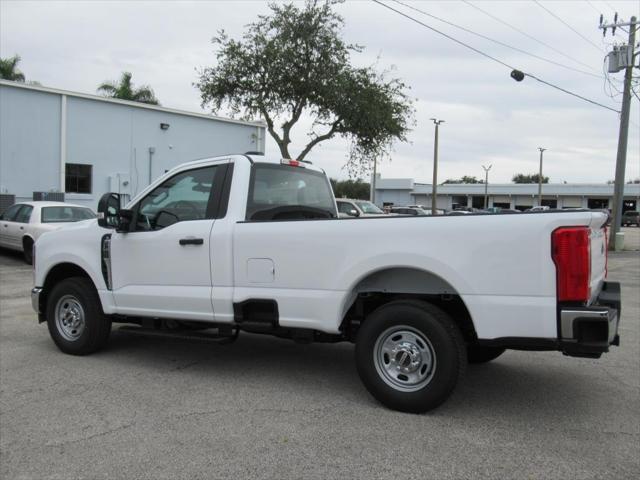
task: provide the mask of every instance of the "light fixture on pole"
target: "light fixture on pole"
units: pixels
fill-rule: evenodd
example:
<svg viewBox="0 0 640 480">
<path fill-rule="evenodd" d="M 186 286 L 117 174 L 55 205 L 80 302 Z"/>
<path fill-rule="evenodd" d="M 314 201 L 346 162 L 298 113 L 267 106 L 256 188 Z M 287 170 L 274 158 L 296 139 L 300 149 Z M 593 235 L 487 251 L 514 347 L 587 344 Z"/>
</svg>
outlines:
<svg viewBox="0 0 640 480">
<path fill-rule="evenodd" d="M 542 207 L 542 187 L 543 179 L 542 175 L 543 169 L 543 153 L 546 149 L 547 148 L 537 147 L 540 152 L 540 158 L 538 186 L 538 205 Z"/>
<path fill-rule="evenodd" d="M 437 215 L 437 176 L 438 154 L 438 139 L 439 125 L 445 121 L 433 118 L 431 118 L 435 125 L 434 155 L 434 159 L 432 187 L 432 215 Z"/>
<path fill-rule="evenodd" d="M 484 209 L 488 208 L 488 178 L 489 172 L 492 167 L 492 164 L 491 164 L 487 167 L 486 168 L 483 164 L 482 167 L 485 172 L 485 186 L 484 205 Z"/>
</svg>

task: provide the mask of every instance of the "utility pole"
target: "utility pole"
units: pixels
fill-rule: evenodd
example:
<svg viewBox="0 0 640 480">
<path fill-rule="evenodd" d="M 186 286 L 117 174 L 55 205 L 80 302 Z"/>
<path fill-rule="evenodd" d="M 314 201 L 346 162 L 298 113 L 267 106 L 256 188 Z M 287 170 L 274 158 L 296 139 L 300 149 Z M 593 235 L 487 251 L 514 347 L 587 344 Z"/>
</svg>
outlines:
<svg viewBox="0 0 640 480">
<path fill-rule="evenodd" d="M 435 125 L 434 157 L 432 188 L 432 215 L 437 215 L 437 177 L 438 155 L 438 141 L 439 125 L 445 121 L 433 118 L 431 118 Z"/>
<path fill-rule="evenodd" d="M 602 24 L 602 15 L 600 28 L 606 33 L 606 28 L 611 28 L 614 35 L 617 27 L 628 26 L 629 32 L 628 44 L 624 51 L 626 55 L 616 58 L 617 62 L 623 61 L 620 67 L 609 65 L 609 72 L 619 71 L 624 67 L 625 71 L 624 86 L 620 119 L 618 146 L 617 150 L 613 205 L 612 231 L 609 237 L 609 249 L 613 250 L 615 246 L 615 238 L 621 227 L 621 218 L 623 209 L 625 174 L 631 95 L 632 76 L 635 58 L 634 49 L 637 20 L 635 16 L 631 18 L 629 22 L 617 22 L 617 12 L 613 24 Z M 615 50 L 608 58 L 612 59 L 611 55 L 615 54 Z"/>
<path fill-rule="evenodd" d="M 547 148 L 537 147 L 540 152 L 540 161 L 539 172 L 538 193 L 538 198 L 539 206 L 542 206 L 542 187 L 543 179 L 542 175 L 543 169 L 543 153 L 546 149 Z"/>
<path fill-rule="evenodd" d="M 483 164 L 482 167 L 485 172 L 485 185 L 484 204 L 484 208 L 487 209 L 488 207 L 488 179 L 489 171 L 492 167 L 491 163 L 487 168 Z"/>
<path fill-rule="evenodd" d="M 375 198 L 376 192 L 375 194 L 376 182 L 376 174 L 377 160 L 374 156 L 373 163 L 373 173 L 371 182 L 370 187 L 370 201 L 375 204 Z"/>
</svg>

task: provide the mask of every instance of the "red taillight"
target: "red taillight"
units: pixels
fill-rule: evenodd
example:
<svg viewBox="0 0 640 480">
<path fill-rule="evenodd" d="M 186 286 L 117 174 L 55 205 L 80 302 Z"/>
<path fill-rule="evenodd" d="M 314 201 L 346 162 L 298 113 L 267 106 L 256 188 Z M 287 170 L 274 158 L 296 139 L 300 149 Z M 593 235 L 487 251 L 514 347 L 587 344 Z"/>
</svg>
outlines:
<svg viewBox="0 0 640 480">
<path fill-rule="evenodd" d="M 556 266 L 557 278 L 557 298 L 559 302 L 587 302 L 590 297 L 590 227 L 563 227 L 555 230 L 552 234 L 552 257 Z"/>
<path fill-rule="evenodd" d="M 297 167 L 301 167 L 304 166 L 300 161 L 292 159 L 281 159 L 281 164 L 293 166 Z"/>
</svg>

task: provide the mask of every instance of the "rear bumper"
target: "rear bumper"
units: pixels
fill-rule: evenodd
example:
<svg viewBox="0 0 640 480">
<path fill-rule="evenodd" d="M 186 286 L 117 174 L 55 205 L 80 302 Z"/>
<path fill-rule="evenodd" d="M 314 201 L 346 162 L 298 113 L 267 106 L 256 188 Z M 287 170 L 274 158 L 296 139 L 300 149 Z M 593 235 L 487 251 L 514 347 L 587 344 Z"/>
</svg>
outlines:
<svg viewBox="0 0 640 480">
<path fill-rule="evenodd" d="M 588 307 L 561 307 L 559 313 L 559 334 L 560 348 L 566 355 L 584 357 L 598 357 L 603 353 L 608 351 L 611 345 L 619 345 L 618 327 L 621 311 L 621 305 L 620 284 L 616 282 L 605 282 L 601 292 L 594 304 Z"/>
</svg>

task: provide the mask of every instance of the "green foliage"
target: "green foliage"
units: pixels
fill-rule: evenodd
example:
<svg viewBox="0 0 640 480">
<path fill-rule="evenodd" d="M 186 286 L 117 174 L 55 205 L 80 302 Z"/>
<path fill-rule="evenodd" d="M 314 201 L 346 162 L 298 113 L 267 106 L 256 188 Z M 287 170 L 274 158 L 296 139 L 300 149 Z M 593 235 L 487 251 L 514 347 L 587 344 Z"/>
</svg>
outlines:
<svg viewBox="0 0 640 480">
<path fill-rule="evenodd" d="M 14 55 L 13 57 L 5 58 L 0 58 L 0 79 L 18 82 L 25 82 L 25 77 L 23 73 L 19 70 L 18 70 L 17 66 L 21 59 L 19 55 Z"/>
<path fill-rule="evenodd" d="M 146 85 L 136 88 L 134 88 L 132 81 L 132 74 L 129 72 L 123 72 L 119 82 L 105 82 L 98 87 L 97 91 L 102 93 L 108 97 L 156 105 L 160 105 L 152 89 Z"/>
<path fill-rule="evenodd" d="M 442 183 L 446 184 L 480 184 L 484 183 L 484 180 L 478 179 L 474 176 L 464 176 L 459 179 L 448 179 Z"/>
<path fill-rule="evenodd" d="M 531 174 L 527 175 L 518 173 L 512 178 L 512 182 L 518 184 L 524 184 L 539 183 L 539 174 Z M 542 183 L 549 183 L 549 177 L 543 175 L 542 179 Z"/>
<path fill-rule="evenodd" d="M 352 176 L 368 171 L 372 159 L 387 156 L 394 140 L 405 141 L 413 113 L 412 102 L 405 93 L 406 86 L 399 79 L 386 79 L 387 72 L 378 73 L 371 67 L 356 68 L 350 64 L 350 53 L 362 52 L 362 47 L 345 43 L 341 38 L 343 19 L 332 10 L 333 1 L 308 1 L 303 6 L 275 3 L 270 5 L 271 13 L 250 24 L 240 40 L 230 39 L 223 30 L 212 40 L 217 47 L 215 66 L 203 69 L 196 85 L 200 90 L 203 107 L 209 105 L 215 113 L 225 106 L 231 115 L 251 118 L 260 115 L 266 122 L 268 131 L 278 145 L 283 158 L 303 159 L 320 142 L 338 136 L 349 139 L 351 144 L 348 166 Z M 313 119 L 307 145 L 296 155 L 290 154 L 291 130 L 304 113 Z"/>
<path fill-rule="evenodd" d="M 364 181 L 360 179 L 353 180 L 339 181 L 335 179 L 330 179 L 331 184 L 336 198 L 347 198 L 354 199 L 369 200 L 370 196 L 370 183 Z"/>
</svg>

